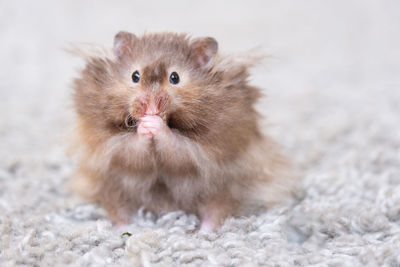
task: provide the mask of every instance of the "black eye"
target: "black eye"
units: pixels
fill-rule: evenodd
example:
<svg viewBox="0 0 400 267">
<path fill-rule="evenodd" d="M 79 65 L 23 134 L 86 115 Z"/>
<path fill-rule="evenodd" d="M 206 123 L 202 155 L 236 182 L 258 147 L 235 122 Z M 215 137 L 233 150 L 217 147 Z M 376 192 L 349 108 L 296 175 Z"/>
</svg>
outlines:
<svg viewBox="0 0 400 267">
<path fill-rule="evenodd" d="M 174 84 L 178 84 L 180 80 L 179 76 L 176 72 L 172 72 L 170 75 L 169 79 L 170 83 L 176 85 Z"/>
<path fill-rule="evenodd" d="M 140 79 L 140 73 L 138 71 L 134 71 L 136 72 L 133 72 L 132 76 L 132 80 L 134 83 L 138 83 Z"/>
</svg>

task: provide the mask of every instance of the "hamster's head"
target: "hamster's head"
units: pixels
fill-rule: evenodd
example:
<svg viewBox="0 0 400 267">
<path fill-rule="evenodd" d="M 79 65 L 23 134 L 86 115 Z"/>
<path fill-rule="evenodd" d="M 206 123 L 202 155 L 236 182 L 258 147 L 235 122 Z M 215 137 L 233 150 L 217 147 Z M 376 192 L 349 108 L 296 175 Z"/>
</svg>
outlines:
<svg viewBox="0 0 400 267">
<path fill-rule="evenodd" d="M 120 32 L 114 37 L 113 58 L 90 57 L 80 79 L 75 80 L 75 103 L 79 115 L 98 129 L 103 129 L 111 133 L 122 132 L 135 132 L 137 123 L 144 115 L 159 115 L 169 127 L 178 131 L 185 136 L 198 138 L 216 132 L 215 128 L 236 125 L 246 118 L 253 110 L 252 104 L 258 96 L 258 92 L 250 87 L 246 87 L 248 75 L 247 68 L 243 66 L 234 67 L 228 63 L 224 66 L 216 68 L 218 45 L 215 39 L 210 37 L 192 39 L 185 34 L 167 33 L 146 34 L 140 37 L 128 32 Z"/>
</svg>

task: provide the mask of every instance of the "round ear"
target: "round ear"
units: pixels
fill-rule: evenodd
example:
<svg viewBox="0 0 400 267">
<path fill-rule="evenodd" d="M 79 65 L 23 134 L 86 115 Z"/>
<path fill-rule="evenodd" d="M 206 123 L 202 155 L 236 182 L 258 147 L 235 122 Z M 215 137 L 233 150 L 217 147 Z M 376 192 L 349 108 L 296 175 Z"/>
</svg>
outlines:
<svg viewBox="0 0 400 267">
<path fill-rule="evenodd" d="M 115 57 L 119 59 L 130 52 L 132 46 L 137 38 L 134 34 L 128 32 L 122 31 L 121 31 L 115 35 L 114 40 L 113 52 Z"/>
<path fill-rule="evenodd" d="M 204 38 L 198 38 L 194 39 L 191 45 L 191 51 L 190 56 L 193 61 L 194 61 L 196 67 L 203 68 L 204 68 L 208 67 L 214 58 L 217 53 L 218 49 L 218 44 L 217 42 L 214 38 L 210 37 L 206 37 Z"/>
</svg>

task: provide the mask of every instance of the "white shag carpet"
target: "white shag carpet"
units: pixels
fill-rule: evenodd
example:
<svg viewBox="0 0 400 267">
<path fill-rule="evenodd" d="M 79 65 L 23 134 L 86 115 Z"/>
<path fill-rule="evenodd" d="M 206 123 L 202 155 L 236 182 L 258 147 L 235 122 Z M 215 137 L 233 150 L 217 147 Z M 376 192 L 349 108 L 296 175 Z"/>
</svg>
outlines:
<svg viewBox="0 0 400 267">
<path fill-rule="evenodd" d="M 148 3 L 129 1 L 44 1 L 0 1 L 0 266 L 301 266 L 400 266 L 400 15 L 400 4 L 396 1 L 231 1 L 229 4 L 215 1 L 167 1 Z M 63 52 L 71 43 L 88 42 L 111 45 L 114 33 L 122 29 L 137 32 L 160 30 L 185 31 L 197 36 L 208 35 L 216 37 L 223 51 L 243 51 L 259 44 L 272 56 L 254 70 L 254 83 L 265 88 L 268 96 L 259 106 L 272 125 L 270 131 L 304 170 L 304 197 L 292 205 L 280 206 L 250 218 L 230 219 L 215 233 L 200 233 L 195 230 L 199 222 L 196 217 L 177 211 L 158 218 L 139 212 L 132 225 L 114 229 L 101 208 L 78 199 L 65 189 L 73 169 L 73 163 L 65 154 L 64 134 L 73 119 L 70 97 L 70 82 L 83 63 Z"/>
</svg>

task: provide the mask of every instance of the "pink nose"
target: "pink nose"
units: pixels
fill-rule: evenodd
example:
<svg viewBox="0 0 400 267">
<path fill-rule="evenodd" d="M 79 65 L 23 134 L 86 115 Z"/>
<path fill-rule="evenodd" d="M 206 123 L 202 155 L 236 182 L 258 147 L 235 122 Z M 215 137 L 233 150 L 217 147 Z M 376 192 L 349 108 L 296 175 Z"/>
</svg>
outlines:
<svg viewBox="0 0 400 267">
<path fill-rule="evenodd" d="M 145 115 L 155 115 L 159 114 L 160 111 L 159 110 L 158 106 L 155 102 L 154 100 L 150 100 L 147 104 L 145 110 Z"/>
<path fill-rule="evenodd" d="M 159 106 L 154 99 L 155 98 L 143 97 L 139 100 L 142 112 L 142 115 L 156 115 L 160 113 Z"/>
<path fill-rule="evenodd" d="M 138 102 L 139 106 L 140 113 L 142 116 L 145 115 L 159 115 L 164 112 L 166 111 L 166 109 L 168 102 L 168 96 L 165 92 L 160 92 L 156 95 L 145 95 L 140 98 Z"/>
</svg>

